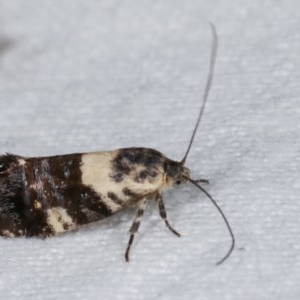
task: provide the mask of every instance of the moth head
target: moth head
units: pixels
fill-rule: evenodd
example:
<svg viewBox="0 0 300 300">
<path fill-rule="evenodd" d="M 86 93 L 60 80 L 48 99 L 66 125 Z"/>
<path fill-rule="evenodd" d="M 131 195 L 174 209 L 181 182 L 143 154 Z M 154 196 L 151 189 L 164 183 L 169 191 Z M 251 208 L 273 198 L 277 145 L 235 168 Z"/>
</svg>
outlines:
<svg viewBox="0 0 300 300">
<path fill-rule="evenodd" d="M 178 186 L 182 184 L 182 183 L 186 183 L 190 177 L 190 170 L 184 166 L 181 162 L 177 162 L 172 160 L 166 159 L 164 167 L 166 175 L 166 181 L 168 185 L 174 186 Z"/>
</svg>

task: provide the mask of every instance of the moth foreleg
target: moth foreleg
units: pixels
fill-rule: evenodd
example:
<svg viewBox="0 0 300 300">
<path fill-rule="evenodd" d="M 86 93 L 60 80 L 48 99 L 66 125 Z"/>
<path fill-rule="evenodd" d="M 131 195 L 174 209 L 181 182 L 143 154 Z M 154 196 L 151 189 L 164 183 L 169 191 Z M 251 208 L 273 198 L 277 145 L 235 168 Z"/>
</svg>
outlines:
<svg viewBox="0 0 300 300">
<path fill-rule="evenodd" d="M 138 208 L 137 208 L 134 220 L 129 231 L 130 233 L 130 238 L 128 242 L 127 248 L 125 254 L 125 258 L 128 263 L 129 261 L 129 255 L 130 249 L 134 239 L 135 233 L 138 231 L 142 217 L 144 213 L 145 208 L 147 203 L 147 199 L 145 198 L 138 203 Z"/>
<path fill-rule="evenodd" d="M 180 235 L 176 230 L 172 228 L 167 219 L 167 216 L 165 208 L 163 201 L 162 195 L 158 194 L 156 199 L 158 203 L 159 211 L 161 217 L 164 221 L 168 229 L 174 234 L 179 237 L 180 237 Z"/>
</svg>

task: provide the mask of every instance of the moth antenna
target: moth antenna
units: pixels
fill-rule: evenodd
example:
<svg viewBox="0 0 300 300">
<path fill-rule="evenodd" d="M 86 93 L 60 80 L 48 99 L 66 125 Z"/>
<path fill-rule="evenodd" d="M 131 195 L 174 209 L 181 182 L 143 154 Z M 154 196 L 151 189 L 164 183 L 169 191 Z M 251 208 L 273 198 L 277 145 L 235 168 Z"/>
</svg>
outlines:
<svg viewBox="0 0 300 300">
<path fill-rule="evenodd" d="M 194 130 L 189 144 L 186 152 L 181 162 L 182 165 L 184 165 L 187 157 L 191 148 L 194 138 L 199 126 L 205 107 L 208 97 L 209 93 L 212 83 L 214 71 L 215 62 L 217 53 L 218 43 L 218 36 L 216 30 L 216 29 L 213 23 L 209 22 L 211 28 L 212 36 L 212 45 L 210 59 L 209 70 L 205 89 L 202 106 L 201 106 L 197 121 Z"/>
<path fill-rule="evenodd" d="M 233 232 L 229 223 L 225 215 L 218 204 L 216 202 L 208 192 L 195 181 L 193 179 L 186 177 L 185 177 L 186 179 L 197 187 L 210 199 L 213 204 L 217 209 L 221 215 L 228 229 L 229 233 L 231 237 L 231 246 L 227 253 L 221 260 L 216 263 L 216 265 L 219 265 L 223 263 L 231 254 L 235 246 L 235 238 Z"/>
</svg>

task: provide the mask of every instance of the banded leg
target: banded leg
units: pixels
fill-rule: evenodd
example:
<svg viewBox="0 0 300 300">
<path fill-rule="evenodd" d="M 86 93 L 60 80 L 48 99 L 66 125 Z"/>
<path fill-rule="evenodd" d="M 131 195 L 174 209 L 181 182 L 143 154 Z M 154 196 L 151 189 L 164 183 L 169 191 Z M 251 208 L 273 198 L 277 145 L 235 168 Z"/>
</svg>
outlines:
<svg viewBox="0 0 300 300">
<path fill-rule="evenodd" d="M 158 194 L 156 199 L 158 203 L 160 216 L 161 216 L 165 223 L 168 229 L 174 234 L 179 237 L 180 237 L 180 235 L 176 230 L 172 228 L 167 219 L 167 216 L 165 208 L 163 201 L 162 195 Z"/>
<path fill-rule="evenodd" d="M 137 208 L 134 220 L 131 226 L 129 231 L 130 233 L 130 238 L 128 242 L 127 248 L 125 254 L 125 258 L 128 263 L 129 261 L 129 254 L 131 246 L 133 242 L 135 233 L 138 231 L 142 217 L 144 213 L 145 208 L 148 200 L 145 198 L 138 203 L 138 208 Z"/>
</svg>

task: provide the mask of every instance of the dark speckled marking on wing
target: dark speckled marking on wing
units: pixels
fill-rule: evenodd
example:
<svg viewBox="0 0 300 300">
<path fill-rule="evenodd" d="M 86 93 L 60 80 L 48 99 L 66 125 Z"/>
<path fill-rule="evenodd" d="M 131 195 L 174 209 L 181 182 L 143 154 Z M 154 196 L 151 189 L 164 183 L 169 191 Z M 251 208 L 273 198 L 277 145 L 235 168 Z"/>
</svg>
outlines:
<svg viewBox="0 0 300 300">
<path fill-rule="evenodd" d="M 115 193 L 110 191 L 110 192 L 107 193 L 107 196 L 117 204 L 122 205 L 123 205 L 124 201 L 118 197 Z"/>
<path fill-rule="evenodd" d="M 111 178 L 117 182 L 121 182 L 127 174 L 128 175 L 132 171 L 134 171 L 137 166 L 141 166 L 144 168 L 137 175 L 134 179 L 137 182 L 143 182 L 147 177 L 152 178 L 157 175 L 157 167 L 161 165 L 165 158 L 163 156 L 159 151 L 153 149 L 141 148 L 126 148 L 119 150 L 117 155 L 114 159 L 112 163 L 113 169 L 113 173 L 111 173 Z"/>
<path fill-rule="evenodd" d="M 130 189 L 126 187 L 122 189 L 122 191 L 124 195 L 129 197 L 136 198 L 139 196 L 138 194 L 134 192 Z"/>
</svg>

